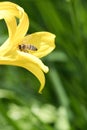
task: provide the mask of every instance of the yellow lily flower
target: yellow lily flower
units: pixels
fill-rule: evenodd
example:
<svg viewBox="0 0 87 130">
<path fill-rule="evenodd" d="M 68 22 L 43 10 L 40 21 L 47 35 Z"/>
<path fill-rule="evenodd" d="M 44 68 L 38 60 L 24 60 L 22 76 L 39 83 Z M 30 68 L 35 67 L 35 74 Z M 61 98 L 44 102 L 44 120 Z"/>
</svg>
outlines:
<svg viewBox="0 0 87 130">
<path fill-rule="evenodd" d="M 27 15 L 21 7 L 14 3 L 8 2 L 0 2 L 0 19 L 4 19 L 6 23 L 8 30 L 9 36 L 7 40 L 0 46 L 0 64 L 7 65 L 13 65 L 23 67 L 25 68 L 34 74 L 39 80 L 41 84 L 39 91 L 40 94 L 45 84 L 45 77 L 43 72 L 47 73 L 49 69 L 48 68 L 48 67 L 44 65 L 40 59 L 42 57 L 46 55 L 52 51 L 55 47 L 54 41 L 55 39 L 55 35 L 51 33 L 47 32 L 38 32 L 25 36 L 27 32 L 29 25 L 29 20 Z M 35 49 L 37 50 L 34 50 Z"/>
</svg>

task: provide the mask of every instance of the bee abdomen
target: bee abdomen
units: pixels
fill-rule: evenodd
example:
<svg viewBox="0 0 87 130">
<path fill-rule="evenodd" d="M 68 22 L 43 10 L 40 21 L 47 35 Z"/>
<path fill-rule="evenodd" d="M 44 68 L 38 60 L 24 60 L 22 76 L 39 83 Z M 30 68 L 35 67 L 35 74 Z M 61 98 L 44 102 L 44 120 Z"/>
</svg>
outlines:
<svg viewBox="0 0 87 130">
<path fill-rule="evenodd" d="M 30 44 L 31 45 L 28 45 L 29 50 L 37 51 L 37 48 L 34 46 Z"/>
</svg>

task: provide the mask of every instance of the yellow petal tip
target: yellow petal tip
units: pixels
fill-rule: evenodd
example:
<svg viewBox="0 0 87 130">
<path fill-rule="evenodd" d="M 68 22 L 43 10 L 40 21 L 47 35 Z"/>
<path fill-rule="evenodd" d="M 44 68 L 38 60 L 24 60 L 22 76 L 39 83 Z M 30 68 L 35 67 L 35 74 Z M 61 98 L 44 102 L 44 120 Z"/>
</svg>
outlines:
<svg viewBox="0 0 87 130">
<path fill-rule="evenodd" d="M 46 74 L 49 70 L 50 69 L 46 66 L 45 65 L 44 71 Z"/>
<path fill-rule="evenodd" d="M 42 94 L 42 91 L 38 91 L 39 94 Z"/>
</svg>

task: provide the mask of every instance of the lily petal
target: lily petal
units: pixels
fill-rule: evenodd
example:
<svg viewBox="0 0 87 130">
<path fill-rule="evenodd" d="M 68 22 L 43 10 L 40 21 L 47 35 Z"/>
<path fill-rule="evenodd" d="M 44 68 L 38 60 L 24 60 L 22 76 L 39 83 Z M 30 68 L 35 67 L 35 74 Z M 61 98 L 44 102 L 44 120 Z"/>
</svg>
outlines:
<svg viewBox="0 0 87 130">
<path fill-rule="evenodd" d="M 17 27 L 15 18 L 13 17 L 8 17 L 10 18 L 5 17 L 5 19 L 8 29 L 9 34 L 9 38 L 4 42 L 5 43 L 1 45 L 0 48 L 0 55 L 4 55 L 7 54 L 11 49 L 12 51 L 13 45 L 11 41 L 14 39 L 14 35 L 12 34 L 15 34 L 16 30 Z"/>
<path fill-rule="evenodd" d="M 55 35 L 51 33 L 47 32 L 38 32 L 34 33 L 30 35 L 25 36 L 22 42 L 22 43 L 27 44 L 31 44 L 35 46 L 35 48 L 36 46 L 38 50 L 33 52 L 33 56 L 34 55 L 40 58 L 48 54 L 55 48 L 55 43 L 54 45 L 55 39 Z"/>
<path fill-rule="evenodd" d="M 27 15 L 24 11 L 22 15 L 22 16 L 19 22 L 19 25 L 18 25 L 15 37 L 16 37 L 16 41 L 17 45 L 16 43 L 15 46 L 18 45 L 19 41 L 20 43 L 20 38 L 22 40 L 25 35 L 26 34 L 29 27 L 29 20 Z"/>
<path fill-rule="evenodd" d="M 27 31 L 29 26 L 29 22 L 27 14 L 24 12 L 23 8 L 22 8 L 16 4 L 9 2 L 0 2 L 0 19 L 5 19 L 5 21 L 7 25 L 9 35 L 9 39 L 0 47 L 0 53 L 1 51 L 4 55 L 4 50 L 6 50 L 5 54 L 9 54 L 9 50 L 16 50 L 16 49 L 18 45 L 19 41 L 21 41 L 25 35 Z M 19 20 L 19 22 L 17 26 L 17 22 L 16 18 L 20 19 Z"/>
<path fill-rule="evenodd" d="M 24 64 L 28 64 L 29 62 L 29 65 L 31 61 L 33 63 L 36 64 L 36 66 L 37 66 L 41 69 L 46 73 L 49 71 L 49 68 L 43 64 L 43 62 L 37 57 L 31 54 L 23 52 L 17 51 L 17 54 L 18 62 L 20 62 L 20 65 L 22 61 Z M 26 63 L 26 61 L 27 61 L 27 62 Z"/>
<path fill-rule="evenodd" d="M 25 53 L 18 51 L 18 54 L 12 57 L 13 56 L 9 57 L 0 57 L 0 64 L 11 65 L 13 65 L 23 67 L 25 68 L 34 74 L 39 80 L 41 84 L 39 91 L 40 94 L 43 88 L 44 88 L 45 82 L 45 77 L 43 71 L 48 72 L 48 67 L 44 65 L 41 61 L 41 60 L 34 56 L 30 54 L 28 54 L 26 55 Z"/>
<path fill-rule="evenodd" d="M 8 32 L 9 32 L 9 38 L 11 41 L 13 38 L 15 36 L 13 34 L 15 34 L 16 31 L 16 28 L 17 28 L 17 23 L 16 23 L 16 19 L 13 16 L 10 16 L 10 17 L 9 16 L 6 17 L 6 16 L 4 18 L 8 28 Z M 8 14 L 7 14 L 8 15 Z"/>
</svg>

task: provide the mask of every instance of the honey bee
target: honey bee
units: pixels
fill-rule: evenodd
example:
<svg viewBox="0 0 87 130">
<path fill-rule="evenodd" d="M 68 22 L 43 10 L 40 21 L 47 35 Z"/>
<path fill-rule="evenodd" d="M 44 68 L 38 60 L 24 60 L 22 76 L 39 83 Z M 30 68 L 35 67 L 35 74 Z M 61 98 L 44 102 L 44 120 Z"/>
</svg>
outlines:
<svg viewBox="0 0 87 130">
<path fill-rule="evenodd" d="M 28 44 L 22 44 L 18 46 L 21 51 L 28 52 L 29 50 L 33 51 L 37 51 L 38 50 L 34 45 Z"/>
</svg>

